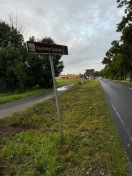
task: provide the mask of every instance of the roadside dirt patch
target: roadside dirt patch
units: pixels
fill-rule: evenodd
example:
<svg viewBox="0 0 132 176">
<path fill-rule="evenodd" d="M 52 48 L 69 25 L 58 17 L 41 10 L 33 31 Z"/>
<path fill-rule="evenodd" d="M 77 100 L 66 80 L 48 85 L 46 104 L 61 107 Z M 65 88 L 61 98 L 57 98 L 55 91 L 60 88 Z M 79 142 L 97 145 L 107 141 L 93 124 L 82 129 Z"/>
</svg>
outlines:
<svg viewBox="0 0 132 176">
<path fill-rule="evenodd" d="M 28 127 L 16 126 L 8 126 L 6 127 L 0 127 L 0 142 L 1 144 L 1 140 L 3 137 L 7 137 L 11 139 L 12 138 L 17 134 L 28 130 L 32 127 Z"/>
</svg>

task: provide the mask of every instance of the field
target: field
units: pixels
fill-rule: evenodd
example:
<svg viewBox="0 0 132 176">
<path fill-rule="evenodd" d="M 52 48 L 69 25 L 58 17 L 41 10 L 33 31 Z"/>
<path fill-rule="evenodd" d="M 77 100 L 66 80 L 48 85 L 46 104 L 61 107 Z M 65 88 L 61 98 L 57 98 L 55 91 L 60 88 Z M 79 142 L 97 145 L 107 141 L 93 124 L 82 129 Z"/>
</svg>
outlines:
<svg viewBox="0 0 132 176">
<path fill-rule="evenodd" d="M 60 101 L 61 113 L 63 128 L 63 139 L 60 138 L 58 121 L 56 111 L 55 100 L 54 98 L 37 104 L 25 110 L 23 110 L 5 118 L 0 119 L 0 175 L 5 176 L 73 176 L 130 176 L 131 174 L 128 167 L 126 158 L 117 132 L 114 125 L 98 80 L 79 81 L 67 91 L 60 94 Z"/>
</svg>

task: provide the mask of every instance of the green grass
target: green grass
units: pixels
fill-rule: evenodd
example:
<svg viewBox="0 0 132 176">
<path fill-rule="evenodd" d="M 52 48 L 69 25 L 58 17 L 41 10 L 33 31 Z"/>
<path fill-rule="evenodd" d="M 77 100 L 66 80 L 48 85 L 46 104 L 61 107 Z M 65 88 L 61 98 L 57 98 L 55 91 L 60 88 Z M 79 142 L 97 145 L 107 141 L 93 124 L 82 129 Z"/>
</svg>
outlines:
<svg viewBox="0 0 132 176">
<path fill-rule="evenodd" d="M 6 103 L 9 102 L 23 98 L 29 97 L 35 95 L 48 91 L 49 90 L 43 89 L 35 89 L 37 90 L 32 90 L 27 92 L 21 93 L 17 93 L 13 92 L 15 93 L 0 94 L 0 104 Z"/>
<path fill-rule="evenodd" d="M 57 87 L 61 87 L 66 85 L 69 84 L 77 83 L 81 81 L 81 82 L 85 80 L 82 79 L 62 79 L 60 80 L 56 80 L 57 86 Z"/>
<path fill-rule="evenodd" d="M 33 90 L 29 91 L 29 90 L 26 92 L 21 93 L 19 92 L 15 92 L 3 94 L 0 94 L 0 104 L 6 103 L 9 102 L 23 98 L 29 97 L 35 95 L 50 91 L 52 89 L 35 89 L 37 90 Z M 57 87 L 61 87 L 66 85 L 68 84 L 72 84 L 78 82 L 78 80 L 57 80 L 56 83 L 57 83 Z"/>
<path fill-rule="evenodd" d="M 60 103 L 64 134 L 64 139 L 60 141 L 59 128 L 56 111 L 55 100 L 54 98 L 37 104 L 25 110 L 23 110 L 0 120 L 0 138 L 1 136 L 0 145 L 0 175 L 3 176 L 22 176 L 20 175 L 29 176 L 82 176 L 130 176 L 131 174 L 129 171 L 126 158 L 120 142 L 118 134 L 113 123 L 100 86 L 97 80 L 92 80 L 90 81 L 80 82 L 72 87 L 71 89 L 66 92 L 60 94 Z"/>
</svg>

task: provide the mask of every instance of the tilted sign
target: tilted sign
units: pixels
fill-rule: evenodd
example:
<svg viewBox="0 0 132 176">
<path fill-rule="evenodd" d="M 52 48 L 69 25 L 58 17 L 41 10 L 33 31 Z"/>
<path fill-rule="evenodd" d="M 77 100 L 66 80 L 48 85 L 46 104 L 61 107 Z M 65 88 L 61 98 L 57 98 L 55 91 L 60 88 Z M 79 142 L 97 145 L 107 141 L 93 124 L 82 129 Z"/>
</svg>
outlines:
<svg viewBox="0 0 132 176">
<path fill-rule="evenodd" d="M 27 48 L 28 52 L 42 54 L 53 54 L 64 55 L 68 55 L 68 47 L 66 46 L 54 44 L 47 44 L 36 42 L 32 42 L 28 41 L 27 44 Z"/>
<path fill-rule="evenodd" d="M 27 41 L 26 46 L 27 44 L 27 51 L 31 53 L 40 54 L 49 54 L 49 58 L 51 66 L 52 75 L 54 88 L 55 95 L 56 99 L 56 103 L 58 116 L 60 131 L 61 136 L 61 140 L 63 136 L 62 124 L 62 121 L 60 115 L 60 110 L 58 97 L 56 84 L 55 75 L 53 60 L 53 57 L 51 57 L 51 54 L 56 55 L 68 55 L 68 47 L 66 46 L 54 44 L 47 44 L 36 42 Z"/>
</svg>

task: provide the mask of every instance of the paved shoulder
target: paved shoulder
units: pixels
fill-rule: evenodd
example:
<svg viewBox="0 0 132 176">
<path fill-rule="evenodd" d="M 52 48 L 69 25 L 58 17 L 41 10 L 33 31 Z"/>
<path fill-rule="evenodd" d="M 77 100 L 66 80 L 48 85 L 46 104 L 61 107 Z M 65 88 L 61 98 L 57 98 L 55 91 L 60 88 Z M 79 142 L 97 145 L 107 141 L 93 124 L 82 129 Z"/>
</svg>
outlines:
<svg viewBox="0 0 132 176">
<path fill-rule="evenodd" d="M 0 117 L 8 115 L 21 109 L 23 109 L 35 104 L 39 102 L 50 98 L 54 96 L 54 92 L 52 89 L 52 91 L 45 93 L 44 93 L 30 97 L 26 98 L 23 98 L 19 100 L 15 100 L 15 101 L 3 104 L 0 105 Z"/>
</svg>

